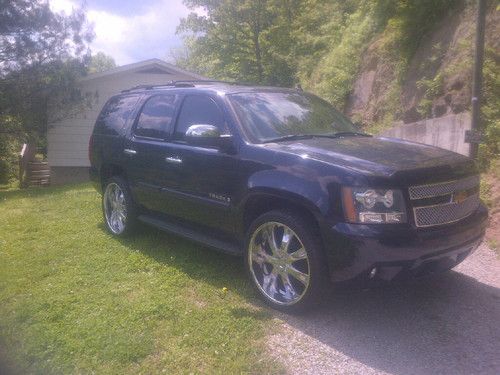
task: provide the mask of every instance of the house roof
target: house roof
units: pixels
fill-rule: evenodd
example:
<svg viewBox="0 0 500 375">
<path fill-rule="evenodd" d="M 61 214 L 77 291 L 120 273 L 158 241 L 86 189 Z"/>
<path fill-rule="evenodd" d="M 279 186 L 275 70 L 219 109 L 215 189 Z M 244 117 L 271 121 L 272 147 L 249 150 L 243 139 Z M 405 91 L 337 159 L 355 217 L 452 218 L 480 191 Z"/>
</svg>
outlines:
<svg viewBox="0 0 500 375">
<path fill-rule="evenodd" d="M 162 69 L 169 72 L 187 75 L 196 79 L 207 79 L 204 77 L 199 75 L 182 69 L 157 58 L 154 58 L 135 63 L 125 65 L 113 68 L 103 72 L 93 73 L 86 76 L 80 79 L 80 81 L 86 81 L 98 78 L 101 78 L 116 74 L 128 72 L 132 72 L 147 69 Z"/>
</svg>

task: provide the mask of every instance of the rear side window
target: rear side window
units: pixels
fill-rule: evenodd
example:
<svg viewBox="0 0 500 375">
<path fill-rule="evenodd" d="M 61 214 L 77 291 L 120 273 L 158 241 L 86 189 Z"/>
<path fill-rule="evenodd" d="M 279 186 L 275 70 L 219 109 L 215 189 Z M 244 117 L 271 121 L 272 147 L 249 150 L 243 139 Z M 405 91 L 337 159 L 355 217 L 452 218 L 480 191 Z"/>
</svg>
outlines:
<svg viewBox="0 0 500 375">
<path fill-rule="evenodd" d="M 158 95 L 150 98 L 145 104 L 139 117 L 135 130 L 135 135 L 145 137 L 163 139 L 169 134 L 175 109 L 176 99 L 176 95 Z"/>
<path fill-rule="evenodd" d="M 179 115 L 175 132 L 175 139 L 179 140 L 183 140 L 187 129 L 192 125 L 200 125 L 200 124 L 217 126 L 223 134 L 225 129 L 224 122 L 224 117 L 219 107 L 214 100 L 207 96 L 198 95 L 186 96 Z"/>
<path fill-rule="evenodd" d="M 109 100 L 98 117 L 95 127 L 95 133 L 110 135 L 120 135 L 125 125 L 127 120 L 134 109 L 134 107 L 138 100 L 138 96 L 121 96 L 117 97 L 114 97 Z"/>
</svg>

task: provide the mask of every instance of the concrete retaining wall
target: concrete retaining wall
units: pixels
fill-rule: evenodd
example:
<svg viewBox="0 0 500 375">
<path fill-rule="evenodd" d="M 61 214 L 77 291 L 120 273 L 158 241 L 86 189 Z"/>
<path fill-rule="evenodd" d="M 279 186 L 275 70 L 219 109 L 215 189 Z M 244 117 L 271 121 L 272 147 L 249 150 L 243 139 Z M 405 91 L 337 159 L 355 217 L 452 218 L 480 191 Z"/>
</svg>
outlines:
<svg viewBox="0 0 500 375">
<path fill-rule="evenodd" d="M 459 114 L 430 119 L 408 124 L 396 123 L 394 128 L 387 130 L 382 133 L 383 136 L 399 138 L 407 140 L 431 145 L 446 149 L 468 156 L 469 154 L 469 144 L 464 142 L 465 131 L 471 129 L 471 119 L 469 111 Z"/>
</svg>

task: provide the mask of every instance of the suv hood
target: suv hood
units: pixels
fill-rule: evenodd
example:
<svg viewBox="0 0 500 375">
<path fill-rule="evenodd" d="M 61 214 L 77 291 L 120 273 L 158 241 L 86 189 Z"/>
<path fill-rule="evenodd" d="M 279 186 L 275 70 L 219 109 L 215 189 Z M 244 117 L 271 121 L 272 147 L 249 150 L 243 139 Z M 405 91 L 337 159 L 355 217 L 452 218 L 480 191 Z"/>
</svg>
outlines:
<svg viewBox="0 0 500 375">
<path fill-rule="evenodd" d="M 346 137 L 344 138 L 314 138 L 305 140 L 265 144 L 264 147 L 275 150 L 294 154 L 303 157 L 317 160 L 353 170 L 366 175 L 379 176 L 392 176 L 397 173 L 439 167 L 443 167 L 449 171 L 462 164 L 469 169 L 474 167 L 473 162 L 465 156 L 443 149 L 418 143 L 409 142 L 400 139 L 376 137 Z"/>
</svg>

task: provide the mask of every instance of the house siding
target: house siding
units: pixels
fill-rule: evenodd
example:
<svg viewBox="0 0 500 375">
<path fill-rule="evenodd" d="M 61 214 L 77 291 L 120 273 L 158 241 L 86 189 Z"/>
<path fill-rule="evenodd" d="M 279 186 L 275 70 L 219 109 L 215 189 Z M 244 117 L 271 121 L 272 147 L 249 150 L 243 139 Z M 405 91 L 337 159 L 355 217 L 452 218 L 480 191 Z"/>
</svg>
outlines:
<svg viewBox="0 0 500 375">
<path fill-rule="evenodd" d="M 88 158 L 88 143 L 97 117 L 102 107 L 109 98 L 123 90 L 142 84 L 159 84 L 166 83 L 172 80 L 190 80 L 200 78 L 195 75 L 182 74 L 178 73 L 163 74 L 140 73 L 132 71 L 127 71 L 107 76 L 84 80 L 80 83 L 82 93 L 89 93 L 97 97 L 93 106 L 70 118 L 66 118 L 51 125 L 47 131 L 48 153 L 48 160 L 51 167 L 86 167 L 90 165 Z"/>
</svg>

